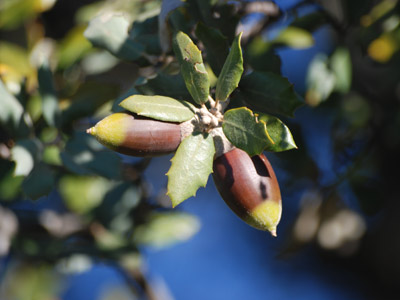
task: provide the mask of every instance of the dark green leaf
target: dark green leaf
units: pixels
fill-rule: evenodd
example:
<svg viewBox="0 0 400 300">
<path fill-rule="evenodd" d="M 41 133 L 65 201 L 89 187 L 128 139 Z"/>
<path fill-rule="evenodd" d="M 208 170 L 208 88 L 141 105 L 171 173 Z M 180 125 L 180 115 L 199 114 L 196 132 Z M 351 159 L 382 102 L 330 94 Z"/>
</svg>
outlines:
<svg viewBox="0 0 400 300">
<path fill-rule="evenodd" d="M 239 85 L 246 101 L 252 108 L 261 112 L 270 113 L 275 113 L 288 116 L 293 118 L 295 109 L 303 104 L 301 97 L 295 92 L 292 84 L 290 84 L 288 80 L 276 74 L 269 72 L 261 72 L 255 71 L 250 74 L 243 77 Z"/>
<path fill-rule="evenodd" d="M 222 70 L 218 78 L 216 86 L 216 100 L 225 101 L 233 91 L 233 90 L 237 88 L 239 82 L 243 72 L 243 61 L 242 52 L 240 44 L 241 36 L 241 32 L 235 39 L 231 47 L 230 52 L 225 62 Z"/>
<path fill-rule="evenodd" d="M 168 27 L 167 21 L 168 17 L 169 14 L 176 9 L 184 4 L 185 3 L 180 0 L 164 0 L 161 4 L 161 10 L 158 16 L 158 35 L 160 40 L 160 44 L 163 51 L 165 53 L 169 51 L 171 47 L 171 43 L 170 38 L 171 33 Z"/>
<path fill-rule="evenodd" d="M 15 163 L 11 161 L 7 160 L 0 159 L 0 200 L 11 200 L 17 196 L 20 192 L 20 187 L 25 176 L 15 176 Z"/>
<path fill-rule="evenodd" d="M 195 32 L 197 37 L 201 40 L 204 45 L 206 52 L 207 56 L 207 60 L 216 76 L 218 76 L 220 73 L 224 64 L 225 60 L 229 53 L 229 45 L 227 39 L 219 30 L 212 27 L 208 27 L 202 23 L 199 23 L 196 28 Z"/>
<path fill-rule="evenodd" d="M 150 95 L 162 95 L 171 97 L 176 99 L 183 100 L 192 100 L 191 96 L 186 87 L 183 79 L 181 74 L 175 75 L 171 75 L 163 73 L 159 73 L 157 76 L 151 79 L 144 80 L 144 82 L 136 83 L 135 87 L 140 93 Z"/>
<path fill-rule="evenodd" d="M 48 125 L 52 126 L 56 126 L 59 122 L 60 111 L 58 103 L 58 99 L 56 93 L 53 81 L 53 76 L 48 64 L 49 63 L 44 62 L 41 66 L 38 71 L 39 92 L 41 96 L 42 100 L 42 104 L 43 116 Z"/>
<path fill-rule="evenodd" d="M 247 49 L 244 53 L 246 62 L 250 64 L 253 70 L 260 71 L 267 71 L 279 74 L 281 73 L 281 60 L 279 56 L 275 53 L 275 49 L 272 43 L 268 42 L 264 40 L 260 37 L 255 37 L 250 43 Z"/>
<path fill-rule="evenodd" d="M 252 111 L 244 107 L 229 110 L 224 115 L 224 119 L 222 127 L 225 135 L 233 145 L 247 152 L 251 156 L 257 155 L 262 153 L 264 149 L 272 146 L 273 142 L 267 131 L 265 121 L 259 121 Z"/>
<path fill-rule="evenodd" d="M 176 206 L 188 198 L 195 195 L 199 187 L 205 187 L 210 173 L 212 172 L 213 158 L 215 153 L 215 149 L 213 139 L 211 135 L 204 133 L 193 133 L 193 134 L 184 139 L 178 148 L 175 155 L 172 159 L 172 164 L 170 169 L 167 174 L 168 178 L 168 194 L 172 201 L 172 207 Z"/>
<path fill-rule="evenodd" d="M 203 62 L 200 50 L 197 47 L 192 41 L 189 36 L 182 32 L 178 32 L 173 41 L 173 45 L 174 51 L 180 63 L 182 76 L 185 82 L 186 86 L 196 103 L 201 104 L 206 103 L 208 100 L 210 85 L 209 78 Z"/>
<path fill-rule="evenodd" d="M 26 177 L 22 184 L 22 188 L 25 195 L 27 195 L 30 199 L 35 200 L 42 196 L 49 194 L 53 188 L 55 183 L 55 178 L 53 173 L 49 167 L 42 163 L 36 165 L 28 177 Z"/>
<path fill-rule="evenodd" d="M 275 143 L 267 146 L 265 150 L 277 152 L 284 151 L 297 148 L 291 133 L 288 127 L 279 119 L 273 116 L 266 114 L 259 114 L 258 119 L 265 122 L 268 133 L 271 138 Z"/>
<path fill-rule="evenodd" d="M 190 103 L 163 96 L 154 96 L 138 95 L 134 95 L 122 101 L 120 105 L 127 110 L 135 113 L 139 115 L 159 120 L 171 122 L 183 122 L 193 118 L 194 114 L 194 107 Z"/>
<path fill-rule="evenodd" d="M 84 33 L 85 37 L 95 46 L 101 48 L 106 49 L 114 55 L 122 59 L 133 61 L 141 57 L 145 47 L 129 38 L 128 30 L 130 25 L 127 19 L 120 15 L 104 14 L 106 15 L 101 15 L 91 20 L 87 28 Z"/>
</svg>

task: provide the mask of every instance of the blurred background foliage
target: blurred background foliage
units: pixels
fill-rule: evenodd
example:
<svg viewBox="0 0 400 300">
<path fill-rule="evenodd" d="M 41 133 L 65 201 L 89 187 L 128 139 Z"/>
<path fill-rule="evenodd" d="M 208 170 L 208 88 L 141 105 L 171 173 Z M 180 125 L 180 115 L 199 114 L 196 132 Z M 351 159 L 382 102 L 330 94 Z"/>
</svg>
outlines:
<svg viewBox="0 0 400 300">
<path fill-rule="evenodd" d="M 284 210 L 295 204 L 285 202 L 285 194 L 299 199 L 296 215 L 281 233 L 279 257 L 289 257 L 310 246 L 329 261 L 352 265 L 360 273 L 367 272 L 374 286 L 369 296 L 387 300 L 398 294 L 400 285 L 400 263 L 398 166 L 400 115 L 400 2 L 396 0 L 314 0 L 294 1 L 292 6 L 280 10 L 280 2 L 258 1 L 189 0 L 185 1 L 129 0 L 104 1 L 88 0 L 2 0 L 0 4 L 0 257 L 0 299 L 56 299 L 62 293 L 67 275 L 87 269 L 96 261 L 105 261 L 122 273 L 131 290 L 110 291 L 104 299 L 158 299 L 146 279 L 139 249 L 146 247 L 160 248 L 187 240 L 201 228 L 196 217 L 178 210 L 171 213 L 169 200 L 151 188 L 142 175 L 151 160 L 122 156 L 105 149 L 84 131 L 109 113 L 120 109 L 117 104 L 126 97 L 135 93 L 164 95 L 186 100 L 190 98 L 171 52 L 170 35 L 173 30 L 181 30 L 190 34 L 203 51 L 209 73 L 215 82 L 236 32 L 243 31 L 242 43 L 247 79 L 258 80 L 270 72 L 282 75 L 286 48 L 298 51 L 314 46 L 316 32 L 322 28 L 332 42 L 330 49 L 314 55 L 301 82 L 296 82 L 296 90 L 304 96 L 305 104 L 294 119 L 282 118 L 291 128 L 299 149 L 272 156 L 284 196 Z M 246 105 L 257 110 L 257 99 L 247 90 L 246 79 L 232 97 L 232 106 Z M 328 130 L 321 131 L 319 125 L 329 120 Z M 295 61 L 289 68 L 294 73 L 299 67 Z"/>
</svg>

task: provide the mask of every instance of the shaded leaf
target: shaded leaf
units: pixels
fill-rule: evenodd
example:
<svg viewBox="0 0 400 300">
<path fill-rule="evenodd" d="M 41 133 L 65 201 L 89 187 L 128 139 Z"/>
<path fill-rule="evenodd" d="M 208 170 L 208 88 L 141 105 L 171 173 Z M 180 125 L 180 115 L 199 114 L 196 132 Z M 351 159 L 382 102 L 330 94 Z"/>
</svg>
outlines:
<svg viewBox="0 0 400 300">
<path fill-rule="evenodd" d="M 259 114 L 258 119 L 261 121 L 265 122 L 267 129 L 269 135 L 274 142 L 274 144 L 269 144 L 264 150 L 277 152 L 284 151 L 297 148 L 292 135 L 288 127 L 279 119 L 273 116 L 266 114 Z"/>
<path fill-rule="evenodd" d="M 184 139 L 178 148 L 175 155 L 172 159 L 172 164 L 167 174 L 168 178 L 168 195 L 171 197 L 173 208 L 188 198 L 195 195 L 199 187 L 205 187 L 209 176 L 212 171 L 213 158 L 215 151 L 213 139 L 211 135 L 204 133 L 193 133 L 193 134 Z"/>
<path fill-rule="evenodd" d="M 301 97 L 295 92 L 292 84 L 287 79 L 282 77 L 279 75 L 269 72 L 263 72 L 255 71 L 250 74 L 243 77 L 239 85 L 246 101 L 252 108 L 261 112 L 270 113 L 275 113 L 288 116 L 293 118 L 295 109 L 303 104 Z"/>
<path fill-rule="evenodd" d="M 48 125 L 52 126 L 56 126 L 59 122 L 60 111 L 58 103 L 58 99 L 56 93 L 53 80 L 53 76 L 48 64 L 49 63 L 44 62 L 41 66 L 38 71 L 39 92 L 41 96 L 42 100 L 42 106 L 43 116 Z"/>
<path fill-rule="evenodd" d="M 245 61 L 250 64 L 253 70 L 260 71 L 267 71 L 279 74 L 281 73 L 281 60 L 279 56 L 275 53 L 275 49 L 272 43 L 264 40 L 260 37 L 255 37 L 250 43 L 244 53 L 245 57 Z"/>
<path fill-rule="evenodd" d="M 218 78 L 216 89 L 216 100 L 225 101 L 233 91 L 233 90 L 237 88 L 239 82 L 243 72 L 243 58 L 240 44 L 241 32 L 235 39 L 232 44 L 229 54 L 225 62 L 222 70 Z"/>
<path fill-rule="evenodd" d="M 134 95 L 122 101 L 120 105 L 127 110 L 135 113 L 139 115 L 159 120 L 173 122 L 183 122 L 193 118 L 194 114 L 194 107 L 190 103 L 163 96 L 154 96 L 138 95 Z"/>
<path fill-rule="evenodd" d="M 171 97 L 176 99 L 183 100 L 188 100 L 192 99 L 190 94 L 187 89 L 184 81 L 181 74 L 175 75 L 171 75 L 163 73 L 160 73 L 155 77 L 136 84 L 135 87 L 140 93 L 150 95 L 163 95 Z"/>
<path fill-rule="evenodd" d="M 264 149 L 271 146 L 274 143 L 268 134 L 265 122 L 263 121 L 259 121 L 252 111 L 244 107 L 228 110 L 224 115 L 224 120 L 222 126 L 224 134 L 233 145 L 247 152 L 251 156 L 257 155 L 262 153 Z"/>
<path fill-rule="evenodd" d="M 316 30 L 323 25 L 325 25 L 327 20 L 326 21 L 326 17 L 324 13 L 320 11 L 317 11 L 300 17 L 294 20 L 290 25 L 290 27 L 292 27 L 301 28 L 310 32 L 312 32 Z"/>
<path fill-rule="evenodd" d="M 122 16 L 115 14 L 104 14 L 92 19 L 84 33 L 85 37 L 95 46 L 101 48 L 106 49 L 114 55 L 122 59 L 133 61 L 141 57 L 145 47 L 129 38 L 129 21 Z"/>
<path fill-rule="evenodd" d="M 212 27 L 208 27 L 202 23 L 197 24 L 195 32 L 197 37 L 201 40 L 204 45 L 206 52 L 207 56 L 207 60 L 216 76 L 218 76 L 220 73 L 224 64 L 225 60 L 229 53 L 229 45 L 227 39 L 219 30 Z"/>
<path fill-rule="evenodd" d="M 185 3 L 180 0 L 163 0 L 161 6 L 161 10 L 158 16 L 158 34 L 160 41 L 161 48 L 164 53 L 168 52 L 171 48 L 171 33 L 168 27 L 167 20 L 168 16 L 171 12 L 184 4 Z"/>
<path fill-rule="evenodd" d="M 186 241 L 199 231 L 200 227 L 200 223 L 196 217 L 188 214 L 175 212 L 171 213 L 153 213 L 150 217 L 148 223 L 142 225 L 137 228 L 134 233 L 134 237 L 136 242 L 143 245 L 153 247 L 157 249 L 170 246 L 176 243 Z"/>
<path fill-rule="evenodd" d="M 200 50 L 197 47 L 192 41 L 189 36 L 182 32 L 178 32 L 174 37 L 173 44 L 174 51 L 181 66 L 181 72 L 187 88 L 192 96 L 196 103 L 201 104 L 206 103 L 208 100 L 210 85 L 208 75 L 204 65 Z"/>
<path fill-rule="evenodd" d="M 30 199 L 35 200 L 42 196 L 49 194 L 53 188 L 55 183 L 55 179 L 54 174 L 51 169 L 41 162 L 40 164 L 36 165 L 28 177 L 26 177 L 22 184 L 22 188 L 25 195 L 27 195 Z"/>
<path fill-rule="evenodd" d="M 20 192 L 20 187 L 24 178 L 23 176 L 15 176 L 15 162 L 7 160 L 0 159 L 0 200 L 11 200 L 16 197 L 17 197 Z"/>
</svg>

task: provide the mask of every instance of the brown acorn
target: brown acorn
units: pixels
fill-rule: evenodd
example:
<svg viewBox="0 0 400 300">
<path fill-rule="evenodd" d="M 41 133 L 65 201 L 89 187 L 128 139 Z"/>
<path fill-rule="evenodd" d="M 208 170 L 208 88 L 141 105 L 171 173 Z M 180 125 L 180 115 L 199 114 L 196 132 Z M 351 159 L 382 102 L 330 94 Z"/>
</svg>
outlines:
<svg viewBox="0 0 400 300">
<path fill-rule="evenodd" d="M 120 153 L 135 156 L 156 156 L 174 152 L 178 147 L 181 141 L 181 132 L 179 124 L 158 121 L 141 117 L 139 118 L 130 113 L 123 112 L 121 113 L 115 113 L 98 122 L 95 126 L 86 131 L 94 136 L 98 141 L 109 148 Z"/>
<path fill-rule="evenodd" d="M 258 229 L 270 231 L 273 236 L 276 236 L 276 227 L 280 220 L 282 211 L 280 190 L 276 176 L 266 156 L 262 154 L 251 157 L 244 151 L 236 148 L 224 154 L 215 159 L 213 167 L 213 178 L 216 186 L 220 194 L 229 207 L 242 219 L 250 225 Z"/>
</svg>

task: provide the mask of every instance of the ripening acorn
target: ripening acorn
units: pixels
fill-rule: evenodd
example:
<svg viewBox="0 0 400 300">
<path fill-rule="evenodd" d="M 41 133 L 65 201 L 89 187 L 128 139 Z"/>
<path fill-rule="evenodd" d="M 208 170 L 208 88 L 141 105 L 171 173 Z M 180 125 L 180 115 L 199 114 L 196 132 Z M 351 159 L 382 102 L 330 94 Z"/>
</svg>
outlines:
<svg viewBox="0 0 400 300">
<path fill-rule="evenodd" d="M 98 141 L 109 148 L 120 153 L 135 156 L 156 156 L 174 152 L 178 147 L 181 141 L 181 130 L 179 124 L 164 122 L 140 117 L 139 118 L 130 113 L 123 112 L 121 113 L 114 113 L 98 122 L 95 126 L 86 131 L 94 136 Z"/>
<path fill-rule="evenodd" d="M 280 188 L 276 177 L 271 165 L 265 155 L 262 154 L 251 157 L 244 151 L 236 148 L 224 154 L 215 159 L 213 167 L 213 178 L 216 186 L 220 194 L 229 207 L 242 219 L 250 225 L 258 229 L 270 231 L 273 236 L 276 236 L 276 228 L 280 220 L 282 210 Z"/>
</svg>

